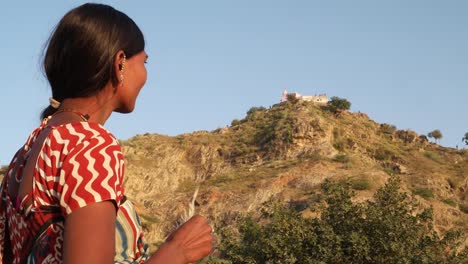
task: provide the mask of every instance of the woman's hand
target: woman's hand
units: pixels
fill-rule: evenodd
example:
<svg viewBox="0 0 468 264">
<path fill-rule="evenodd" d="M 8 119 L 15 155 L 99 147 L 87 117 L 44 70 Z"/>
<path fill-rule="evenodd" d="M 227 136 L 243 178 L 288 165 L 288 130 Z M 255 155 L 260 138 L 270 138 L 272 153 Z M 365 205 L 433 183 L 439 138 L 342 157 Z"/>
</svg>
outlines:
<svg viewBox="0 0 468 264">
<path fill-rule="evenodd" d="M 197 215 L 190 219 L 170 235 L 165 242 L 152 257 L 148 263 L 183 263 L 183 264 L 195 262 L 209 255 L 212 249 L 212 243 L 213 239 L 212 234 L 212 229 L 204 217 Z"/>
</svg>

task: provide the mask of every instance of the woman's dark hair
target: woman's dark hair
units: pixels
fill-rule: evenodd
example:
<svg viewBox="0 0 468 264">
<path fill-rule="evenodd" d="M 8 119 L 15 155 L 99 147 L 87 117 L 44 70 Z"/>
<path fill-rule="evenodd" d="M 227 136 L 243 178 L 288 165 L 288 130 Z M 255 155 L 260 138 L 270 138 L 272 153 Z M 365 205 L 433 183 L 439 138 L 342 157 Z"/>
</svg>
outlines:
<svg viewBox="0 0 468 264">
<path fill-rule="evenodd" d="M 118 84 L 114 66 L 116 53 L 120 50 L 124 51 L 127 59 L 144 50 L 144 36 L 133 20 L 123 13 L 108 5 L 87 3 L 71 10 L 60 20 L 49 40 L 46 49 L 44 59 L 44 70 L 51 87 L 53 98 L 60 102 L 67 98 L 87 97 L 97 94 L 110 80 L 114 86 Z M 49 106 L 41 114 L 42 119 L 54 113 L 57 110 Z"/>
</svg>

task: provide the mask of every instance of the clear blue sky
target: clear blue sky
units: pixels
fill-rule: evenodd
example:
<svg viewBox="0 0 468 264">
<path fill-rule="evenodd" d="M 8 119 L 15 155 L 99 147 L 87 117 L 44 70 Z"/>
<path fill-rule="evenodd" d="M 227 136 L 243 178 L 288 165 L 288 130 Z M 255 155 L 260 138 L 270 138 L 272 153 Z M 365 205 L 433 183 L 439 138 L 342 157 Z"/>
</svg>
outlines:
<svg viewBox="0 0 468 264">
<path fill-rule="evenodd" d="M 105 126 L 122 140 L 145 132 L 175 135 L 196 130 L 211 130 L 228 125 L 235 118 L 242 118 L 251 106 L 269 106 L 278 102 L 284 88 L 306 95 L 320 93 L 347 98 L 352 104 L 352 111 L 364 112 L 377 122 L 394 124 L 400 129 L 411 129 L 423 135 L 434 129 L 440 129 L 444 136 L 440 144 L 451 147 L 462 146 L 461 139 L 468 128 L 468 1 L 391 0 L 383 1 L 241 0 L 123 1 L 104 1 L 132 17 L 145 33 L 149 57 L 147 84 L 140 94 L 135 112 L 129 115 L 114 114 Z M 0 78 L 2 89 L 0 112 L 1 117 L 0 164 L 7 164 L 15 151 L 25 140 L 31 129 L 38 125 L 40 112 L 48 103 L 50 92 L 39 66 L 42 48 L 55 24 L 67 11 L 84 2 L 76 1 L 18 1 L 4 2 L 0 18 L 1 46 Z"/>
</svg>

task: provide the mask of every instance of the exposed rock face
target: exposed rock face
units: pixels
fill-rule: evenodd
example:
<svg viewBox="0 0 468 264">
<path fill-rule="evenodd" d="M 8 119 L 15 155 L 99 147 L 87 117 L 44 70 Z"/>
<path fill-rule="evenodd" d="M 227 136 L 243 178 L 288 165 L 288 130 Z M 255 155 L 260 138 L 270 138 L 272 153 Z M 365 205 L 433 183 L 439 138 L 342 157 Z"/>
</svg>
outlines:
<svg viewBox="0 0 468 264">
<path fill-rule="evenodd" d="M 331 157 L 336 155 L 337 151 L 332 145 L 332 132 L 329 125 L 318 116 L 314 118 L 311 118 L 300 111 L 294 120 L 295 121 L 292 125 L 293 129 L 292 139 L 293 137 L 293 144 L 288 149 L 286 157 L 293 158 L 310 155 L 321 155 L 327 157 Z"/>
<path fill-rule="evenodd" d="M 220 173 L 226 167 L 225 162 L 222 158 L 216 146 L 201 146 L 193 145 L 187 152 L 187 160 L 191 165 L 195 167 L 194 176 L 196 181 L 202 181 Z"/>
<path fill-rule="evenodd" d="M 425 188 L 433 191 L 435 197 L 423 201 L 430 205 L 437 203 L 436 225 L 463 223 L 462 228 L 468 231 L 468 216 L 458 208 L 440 201 L 451 198 L 456 204 L 468 204 L 466 192 L 468 184 L 468 156 L 466 152 L 443 148 L 433 144 L 425 144 L 421 136 L 410 130 L 397 130 L 386 124 L 386 133 L 382 133 L 382 126 L 371 120 L 366 114 L 343 112 L 339 115 L 332 114 L 315 105 L 299 102 L 295 104 L 280 104 L 269 109 L 261 108 L 251 109 L 245 119 L 236 121 L 235 126 L 210 132 L 202 131 L 172 137 L 148 134 L 137 136 L 122 143 L 126 164 L 125 185 L 127 196 L 135 202 L 142 217 L 147 239 L 154 244 L 160 241 L 173 229 L 176 221 L 185 211 L 196 187 L 200 187 L 197 203 L 197 213 L 205 215 L 213 221 L 234 219 L 236 215 L 248 212 L 258 212 L 267 200 L 274 199 L 300 204 L 311 200 L 310 195 L 317 192 L 324 179 L 345 180 L 361 179 L 368 182 L 368 188 L 358 190 L 357 201 L 363 201 L 370 198 L 375 190 L 384 184 L 389 174 L 401 175 L 405 190 L 410 192 L 418 188 Z"/>
</svg>

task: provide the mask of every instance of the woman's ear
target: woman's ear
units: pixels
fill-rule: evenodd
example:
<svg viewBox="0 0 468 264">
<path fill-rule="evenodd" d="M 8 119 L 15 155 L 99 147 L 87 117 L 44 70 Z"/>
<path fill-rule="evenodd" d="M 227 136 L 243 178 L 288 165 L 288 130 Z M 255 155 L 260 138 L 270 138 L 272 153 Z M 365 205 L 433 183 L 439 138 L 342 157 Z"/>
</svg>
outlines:
<svg viewBox="0 0 468 264">
<path fill-rule="evenodd" d="M 116 80 L 117 80 L 117 86 L 122 86 L 124 81 L 125 76 L 125 72 L 126 56 L 123 50 L 119 50 L 116 54 L 114 58 L 114 73 L 115 75 L 113 79 Z"/>
</svg>

